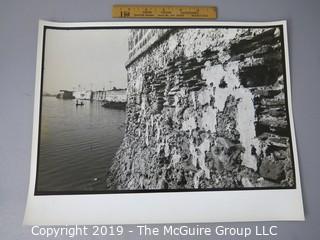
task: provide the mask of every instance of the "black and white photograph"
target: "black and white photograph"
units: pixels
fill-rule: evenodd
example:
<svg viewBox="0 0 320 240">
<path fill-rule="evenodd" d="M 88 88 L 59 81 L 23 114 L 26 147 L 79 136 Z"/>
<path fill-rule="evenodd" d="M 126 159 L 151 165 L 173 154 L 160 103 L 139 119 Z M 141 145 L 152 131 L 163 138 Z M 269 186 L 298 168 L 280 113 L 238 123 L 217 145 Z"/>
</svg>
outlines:
<svg viewBox="0 0 320 240">
<path fill-rule="evenodd" d="M 302 203 L 298 161 L 291 106 L 290 77 L 286 28 L 285 21 L 260 23 L 223 22 L 212 24 L 202 22 L 104 23 L 57 23 L 41 21 L 39 26 L 33 138 L 29 192 L 25 218 L 25 223 L 59 224 L 138 223 L 217 221 L 300 220 L 304 218 Z"/>
<path fill-rule="evenodd" d="M 295 176 L 288 106 L 284 46 L 283 29 L 281 25 L 258 27 L 225 26 L 221 27 L 176 27 L 88 28 L 46 28 L 44 34 L 42 79 L 36 187 L 34 194 L 104 193 L 127 192 L 182 191 L 295 188 Z"/>
</svg>

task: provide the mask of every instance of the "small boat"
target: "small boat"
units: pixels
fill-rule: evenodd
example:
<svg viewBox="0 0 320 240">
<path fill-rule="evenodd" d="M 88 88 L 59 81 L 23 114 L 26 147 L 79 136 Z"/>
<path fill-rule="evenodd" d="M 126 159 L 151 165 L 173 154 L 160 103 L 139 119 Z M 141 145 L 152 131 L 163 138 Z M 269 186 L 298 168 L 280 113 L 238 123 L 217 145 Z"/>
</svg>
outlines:
<svg viewBox="0 0 320 240">
<path fill-rule="evenodd" d="M 76 106 L 83 106 L 84 104 L 81 100 L 81 102 L 76 101 Z"/>
<path fill-rule="evenodd" d="M 103 107 L 108 108 L 114 109 L 125 110 L 126 106 L 126 103 L 124 102 L 115 102 L 105 101 L 102 105 Z"/>
</svg>

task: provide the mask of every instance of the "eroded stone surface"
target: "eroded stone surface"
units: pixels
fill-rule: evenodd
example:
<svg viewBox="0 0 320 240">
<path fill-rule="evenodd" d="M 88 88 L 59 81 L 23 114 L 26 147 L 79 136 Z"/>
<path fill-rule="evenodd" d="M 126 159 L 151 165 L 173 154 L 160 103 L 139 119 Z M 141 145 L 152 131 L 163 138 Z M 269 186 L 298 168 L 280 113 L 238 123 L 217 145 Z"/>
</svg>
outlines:
<svg viewBox="0 0 320 240">
<path fill-rule="evenodd" d="M 122 144 L 114 159 L 108 180 L 108 188 L 121 189 L 153 189 L 230 188 L 280 186 L 290 186 L 294 185 L 292 161 L 290 152 L 289 133 L 285 97 L 282 60 L 281 34 L 278 28 L 250 29 L 223 29 L 181 29 L 173 31 L 165 31 L 160 40 L 155 42 L 147 51 L 131 61 L 127 67 L 128 73 L 128 93 L 126 134 Z"/>
</svg>

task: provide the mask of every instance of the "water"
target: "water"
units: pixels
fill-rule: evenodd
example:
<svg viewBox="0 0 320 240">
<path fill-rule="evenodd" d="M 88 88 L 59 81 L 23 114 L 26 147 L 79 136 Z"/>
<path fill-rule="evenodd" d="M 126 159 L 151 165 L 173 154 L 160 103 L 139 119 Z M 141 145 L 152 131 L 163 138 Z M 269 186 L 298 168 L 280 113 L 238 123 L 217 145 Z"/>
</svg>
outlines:
<svg viewBox="0 0 320 240">
<path fill-rule="evenodd" d="M 105 182 L 106 176 L 106 170 L 111 167 L 113 157 L 120 145 L 124 134 L 125 111 L 103 108 L 100 102 L 94 102 L 84 101 L 84 106 L 75 107 L 75 100 L 67 100 L 57 99 L 53 97 L 43 97 L 42 104 L 42 117 L 40 139 L 40 147 L 38 163 L 37 192 L 44 192 L 52 191 L 67 192 L 101 191 L 106 190 Z"/>
</svg>

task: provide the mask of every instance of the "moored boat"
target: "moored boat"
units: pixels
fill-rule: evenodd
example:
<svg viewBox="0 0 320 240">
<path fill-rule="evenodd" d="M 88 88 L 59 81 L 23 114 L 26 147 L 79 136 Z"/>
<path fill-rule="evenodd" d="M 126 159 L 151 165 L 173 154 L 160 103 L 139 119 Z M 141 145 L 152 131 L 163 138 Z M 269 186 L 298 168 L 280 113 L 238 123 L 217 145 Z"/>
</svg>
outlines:
<svg viewBox="0 0 320 240">
<path fill-rule="evenodd" d="M 77 99 L 76 104 L 76 106 L 83 106 L 85 104 L 81 101 L 80 103 Z"/>
<path fill-rule="evenodd" d="M 105 101 L 102 105 L 103 107 L 108 108 L 123 110 L 126 108 L 126 102 L 117 102 Z"/>
</svg>

